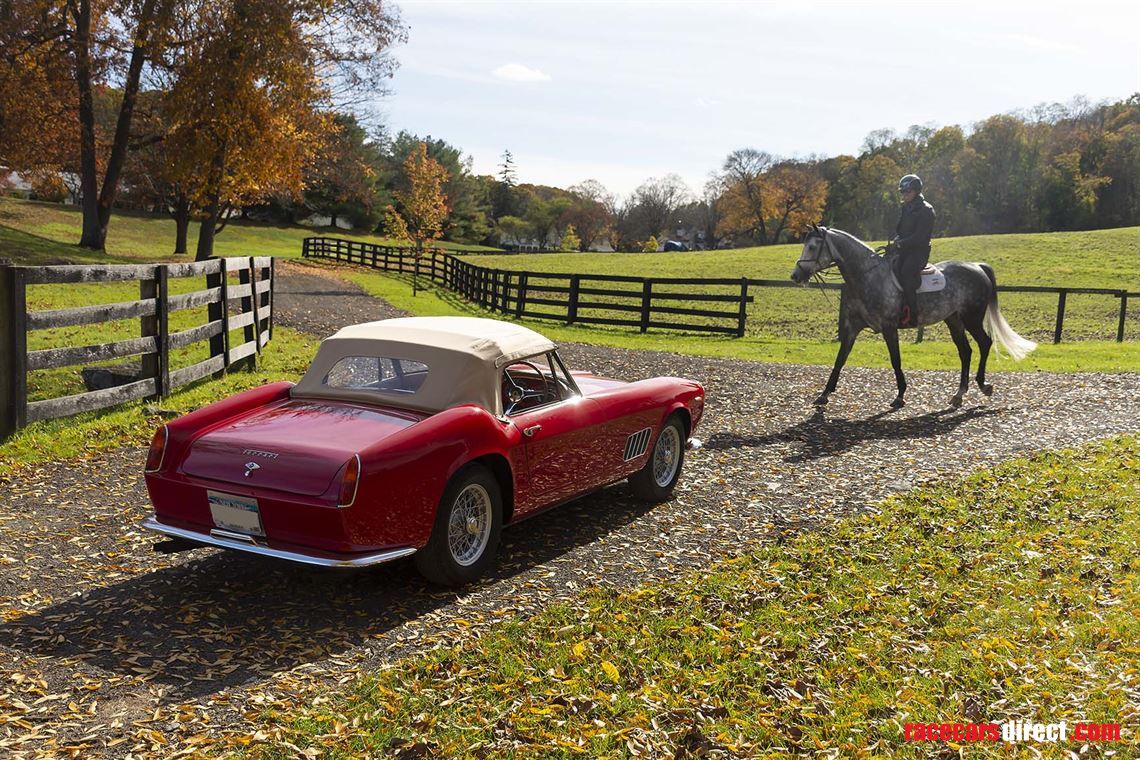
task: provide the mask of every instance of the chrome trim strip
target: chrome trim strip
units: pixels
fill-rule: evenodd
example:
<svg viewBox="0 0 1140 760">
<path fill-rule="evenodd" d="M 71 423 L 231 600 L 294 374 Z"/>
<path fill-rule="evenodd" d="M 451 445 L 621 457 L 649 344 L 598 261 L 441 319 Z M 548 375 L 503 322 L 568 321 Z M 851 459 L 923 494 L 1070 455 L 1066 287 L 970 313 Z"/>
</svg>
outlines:
<svg viewBox="0 0 1140 760">
<path fill-rule="evenodd" d="M 366 567 L 402 558 L 415 553 L 415 548 L 407 547 L 346 559 L 332 559 L 307 555 L 295 552 L 274 549 L 256 542 L 253 537 L 216 529 L 209 535 L 193 531 L 161 524 L 153 517 L 147 517 L 141 524 L 142 528 L 173 537 L 182 538 L 206 545 L 252 553 L 264 556 L 323 567 L 346 568 Z"/>
</svg>

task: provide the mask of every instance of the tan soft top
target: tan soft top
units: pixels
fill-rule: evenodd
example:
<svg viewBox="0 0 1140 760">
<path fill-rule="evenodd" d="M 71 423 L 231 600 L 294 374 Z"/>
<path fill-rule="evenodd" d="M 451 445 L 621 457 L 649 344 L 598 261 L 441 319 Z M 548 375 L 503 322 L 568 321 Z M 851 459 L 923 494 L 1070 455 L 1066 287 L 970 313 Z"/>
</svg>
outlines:
<svg viewBox="0 0 1140 760">
<path fill-rule="evenodd" d="M 545 337 L 527 328 L 497 320 L 463 317 L 410 317 L 384 320 L 348 326 L 323 341 L 309 369 L 291 393 L 296 397 L 328 398 L 390 404 L 424 411 L 435 412 L 463 404 L 476 404 L 495 414 L 501 414 L 500 369 L 514 361 L 553 350 L 556 346 Z M 348 356 L 373 356 L 403 359 L 424 363 L 428 368 L 427 378 L 415 394 L 394 394 L 378 390 L 333 388 L 325 385 L 325 378 L 338 361 Z"/>
</svg>

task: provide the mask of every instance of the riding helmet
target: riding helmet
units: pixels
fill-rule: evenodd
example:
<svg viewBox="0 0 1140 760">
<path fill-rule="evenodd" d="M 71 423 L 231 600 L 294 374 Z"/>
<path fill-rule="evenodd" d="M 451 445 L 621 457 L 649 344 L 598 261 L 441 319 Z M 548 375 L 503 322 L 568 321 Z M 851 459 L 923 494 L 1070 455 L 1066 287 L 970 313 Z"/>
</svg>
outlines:
<svg viewBox="0 0 1140 760">
<path fill-rule="evenodd" d="M 923 185 L 921 180 L 917 175 L 909 174 L 902 177 L 899 182 L 898 189 L 899 192 L 905 192 L 913 190 L 921 193 Z"/>
</svg>

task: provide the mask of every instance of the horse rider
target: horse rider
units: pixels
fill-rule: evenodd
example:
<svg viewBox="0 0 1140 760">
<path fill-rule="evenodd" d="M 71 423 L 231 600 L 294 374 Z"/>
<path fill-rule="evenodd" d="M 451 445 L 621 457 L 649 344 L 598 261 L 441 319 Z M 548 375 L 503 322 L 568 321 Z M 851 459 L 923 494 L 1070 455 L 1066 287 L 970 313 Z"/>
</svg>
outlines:
<svg viewBox="0 0 1140 760">
<path fill-rule="evenodd" d="M 902 197 L 902 205 L 894 239 L 887 246 L 888 253 L 895 251 L 898 255 L 896 272 L 903 291 L 903 304 L 899 327 L 917 326 L 917 290 L 921 283 L 921 272 L 928 263 L 931 250 L 931 239 L 935 215 L 934 207 L 922 196 L 922 181 L 917 175 L 907 174 L 899 180 L 898 190 Z"/>
</svg>

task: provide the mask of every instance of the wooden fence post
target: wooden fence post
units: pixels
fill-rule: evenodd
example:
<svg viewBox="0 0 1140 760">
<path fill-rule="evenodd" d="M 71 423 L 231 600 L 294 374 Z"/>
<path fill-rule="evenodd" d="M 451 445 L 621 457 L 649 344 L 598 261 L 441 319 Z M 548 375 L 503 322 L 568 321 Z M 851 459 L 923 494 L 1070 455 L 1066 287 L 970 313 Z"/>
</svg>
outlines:
<svg viewBox="0 0 1140 760">
<path fill-rule="evenodd" d="M 1117 342 L 1123 342 L 1125 333 L 1128 292 L 1123 290 L 1120 295 L 1120 303 L 1117 334 Z"/>
<path fill-rule="evenodd" d="M 640 333 L 646 333 L 648 329 L 650 316 L 650 310 L 652 298 L 652 280 L 644 279 L 643 286 L 642 301 L 640 319 Z"/>
<path fill-rule="evenodd" d="M 22 269 L 5 264 L 0 266 L 0 324 L 4 325 L 0 332 L 0 359 L 4 367 L 0 370 L 0 440 L 5 439 L 26 424 L 27 395 L 26 390 L 26 295 Z"/>
<path fill-rule="evenodd" d="M 749 283 L 747 277 L 741 277 L 741 283 L 740 298 L 737 329 L 736 333 L 737 337 L 744 337 L 745 333 L 747 315 L 746 313 Z"/>
<path fill-rule="evenodd" d="M 274 326 L 274 309 L 275 273 L 275 257 L 270 257 L 269 278 L 268 305 L 268 323 L 269 339 L 272 339 Z"/>
<path fill-rule="evenodd" d="M 241 304 L 240 311 L 242 315 L 252 314 L 254 320 L 253 324 L 243 328 L 244 342 L 248 343 L 252 338 L 255 346 L 255 352 L 248 357 L 246 364 L 251 369 L 256 369 L 257 342 L 257 312 L 255 304 L 254 292 L 255 282 L 252 256 L 246 263 L 248 268 L 239 270 L 239 283 L 250 287 L 250 296 L 241 298 Z"/>
<path fill-rule="evenodd" d="M 221 377 L 229 365 L 229 338 L 227 298 L 227 272 L 225 259 L 216 257 L 214 261 L 219 265 L 219 273 L 207 274 L 207 289 L 220 288 L 219 300 L 208 304 L 208 318 L 209 322 L 222 321 L 222 332 L 210 338 L 210 357 L 223 356 L 223 369 L 214 376 Z"/>
<path fill-rule="evenodd" d="M 573 325 L 577 318 L 579 299 L 580 278 L 577 274 L 570 277 L 570 288 L 568 305 L 567 310 L 567 325 Z"/>
<path fill-rule="evenodd" d="M 525 307 L 527 288 L 527 282 L 528 278 L 527 273 L 524 272 L 519 275 L 518 288 L 516 295 L 515 313 L 516 317 L 522 317 L 525 311 Z"/>
<path fill-rule="evenodd" d="M 1054 336 L 1054 345 L 1061 342 L 1066 303 L 1067 291 L 1064 289 L 1060 289 L 1058 302 L 1056 322 Z"/>
<path fill-rule="evenodd" d="M 144 354 L 141 360 L 141 377 L 150 377 L 155 379 L 155 398 L 166 398 L 170 393 L 168 302 L 168 267 L 164 265 L 156 265 L 153 279 L 140 279 L 140 299 L 155 300 L 155 314 L 140 317 L 141 337 L 154 337 L 156 342 L 156 353 Z"/>
</svg>

